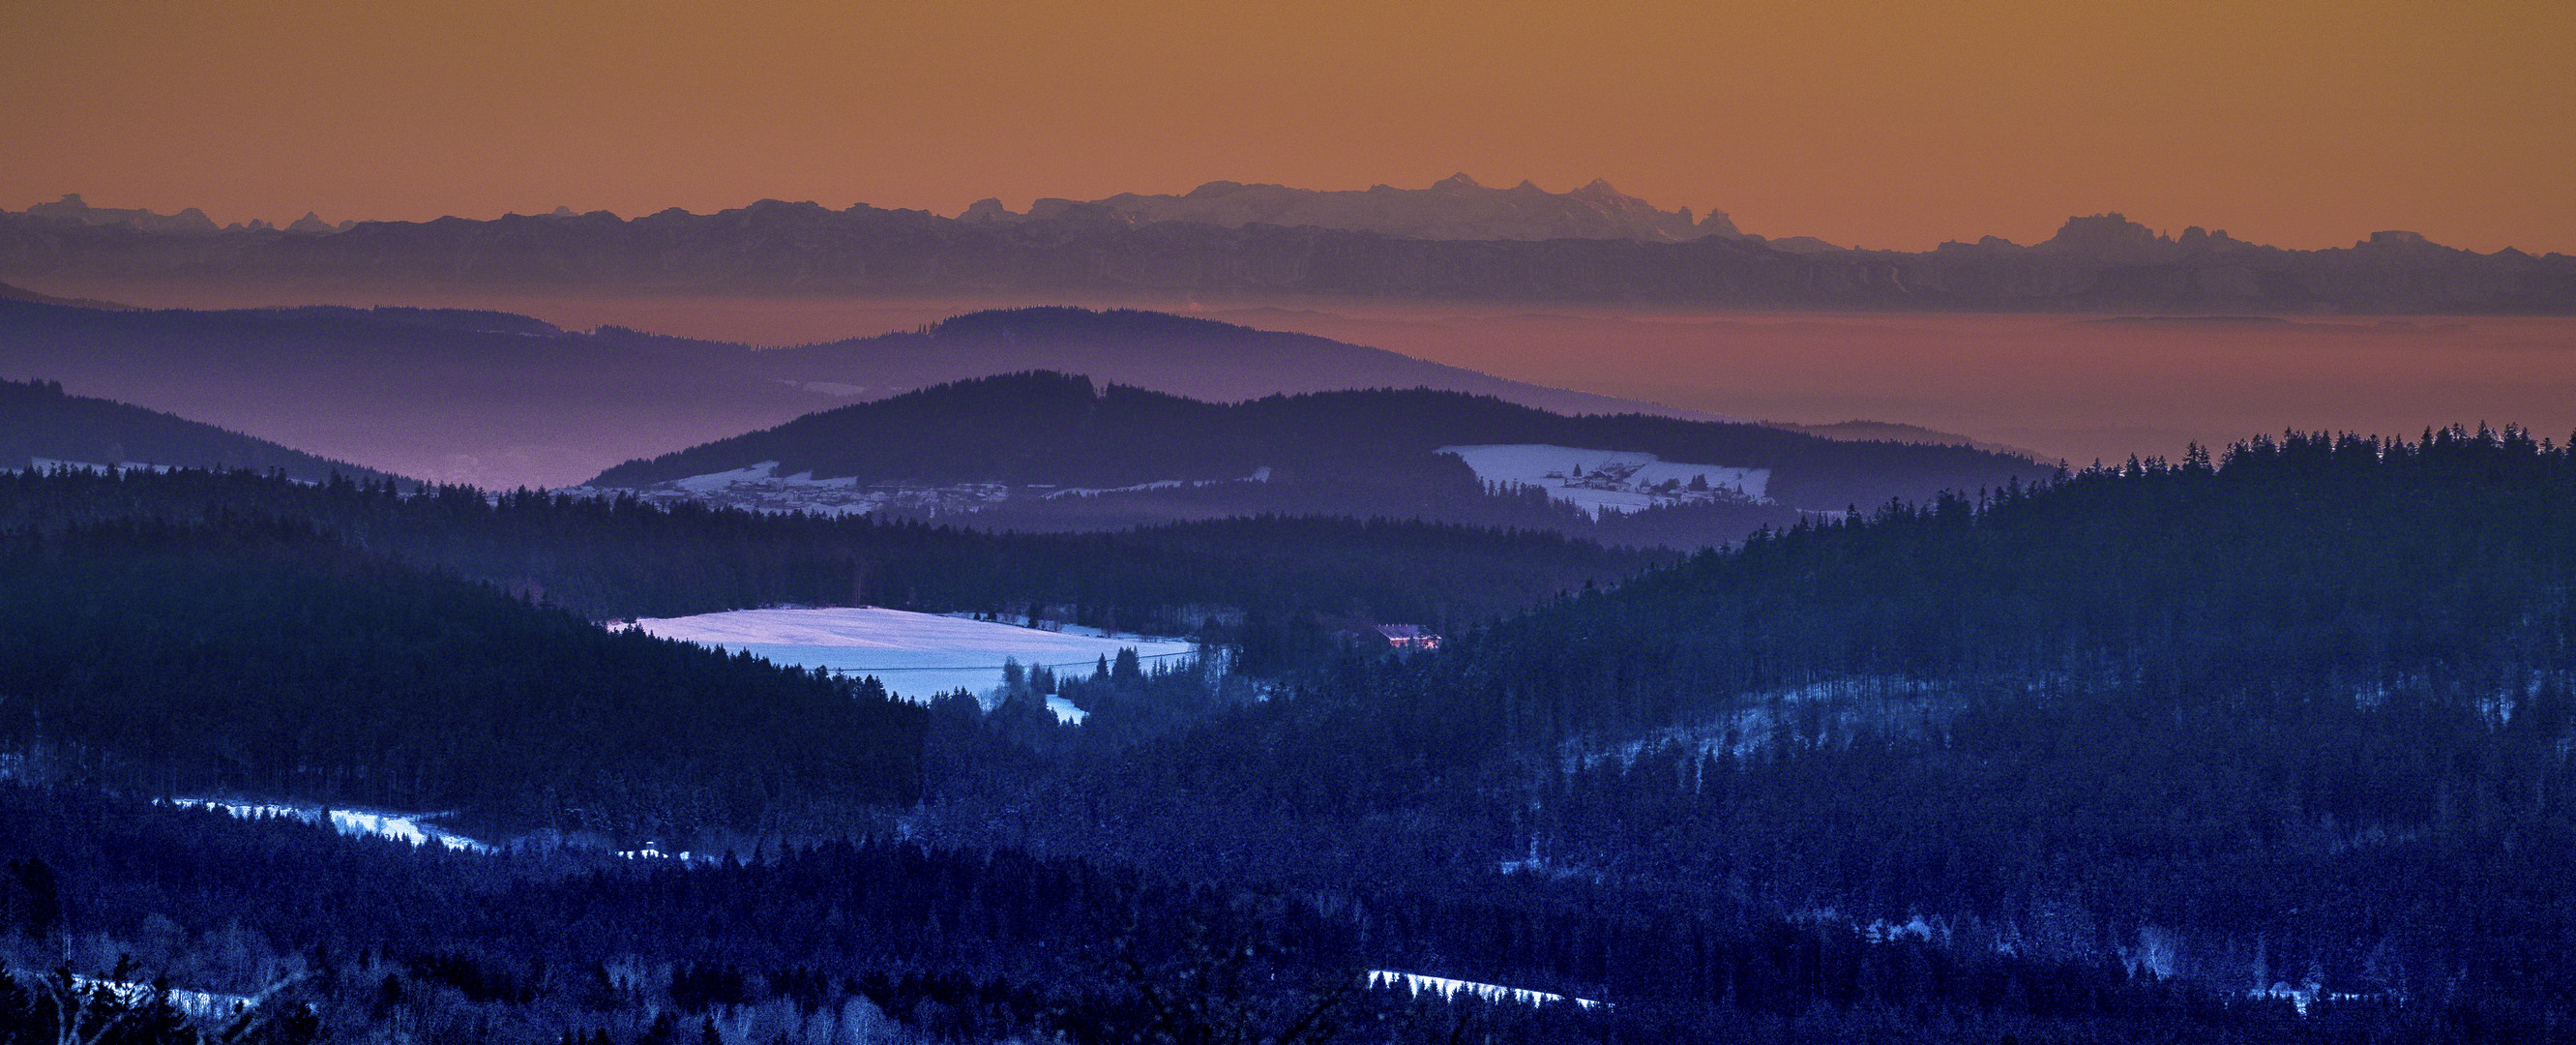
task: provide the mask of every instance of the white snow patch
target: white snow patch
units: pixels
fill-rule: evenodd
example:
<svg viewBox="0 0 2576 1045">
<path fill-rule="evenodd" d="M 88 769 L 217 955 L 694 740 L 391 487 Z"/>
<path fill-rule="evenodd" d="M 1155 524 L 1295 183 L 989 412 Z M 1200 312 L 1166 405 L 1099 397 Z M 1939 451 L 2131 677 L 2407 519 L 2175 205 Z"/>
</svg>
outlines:
<svg viewBox="0 0 2576 1045">
<path fill-rule="evenodd" d="M 321 823 L 326 813 L 333 828 L 342 835 L 385 837 L 415 845 L 436 842 L 451 850 L 485 853 L 494 851 L 491 845 L 430 825 L 426 819 L 433 814 L 397 814 L 350 809 L 302 807 L 277 804 L 236 803 L 213 799 L 182 798 L 169 800 L 170 805 L 185 808 L 212 807 L 242 818 L 289 817 L 309 823 Z"/>
<path fill-rule="evenodd" d="M 1559 994 L 1479 982 L 1386 970 L 1370 970 L 1369 987 L 1400 986 L 1416 993 L 1435 992 L 1453 1000 L 1458 993 L 1465 992 L 1488 1001 L 1508 1001 L 1534 1006 L 1571 1001 L 1578 1007 L 1588 1009 L 1602 1006 L 1601 1002 L 1592 999 L 1572 998 Z"/>
<path fill-rule="evenodd" d="M 1765 502 L 1770 469 L 1662 461 L 1653 453 L 1579 448 L 1540 444 L 1444 445 L 1435 452 L 1456 455 L 1484 482 L 1542 487 L 1553 500 L 1574 504 L 1598 516 L 1605 512 L 1630 512 L 1662 505 L 1740 501 Z M 1690 489 L 1696 480 L 1706 489 Z"/>
<path fill-rule="evenodd" d="M 1053 713 L 1061 724 L 1080 725 L 1087 719 L 1088 712 L 1062 697 L 1049 694 L 1045 699 L 1047 708 Z"/>
<path fill-rule="evenodd" d="M 247 1009 L 257 1000 L 251 996 L 172 988 L 164 991 L 163 995 L 175 1009 L 194 1020 L 218 1016 L 232 1016 Z M 153 987 L 149 984 L 113 980 L 74 973 L 72 980 L 75 988 L 81 990 L 104 985 L 122 1003 L 130 1006 L 141 1003 L 149 997 Z"/>
<path fill-rule="evenodd" d="M 1197 651 L 1190 641 L 1123 635 L 1083 634 L 1093 629 L 1040 630 L 1001 623 L 872 607 L 786 608 L 733 611 L 678 618 L 639 620 L 635 626 L 658 637 L 747 651 L 778 664 L 831 669 L 878 677 L 892 694 L 919 702 L 960 688 L 979 694 L 1000 685 L 1004 659 L 1016 659 L 1023 667 L 1089 668 L 1102 657 L 1115 658 L 1121 649 L 1134 648 L 1139 656 L 1177 661 Z"/>
<path fill-rule="evenodd" d="M 1871 943 L 1892 943 L 1908 939 L 1920 941 L 1929 941 L 1933 939 L 1935 930 L 1920 914 L 1914 914 L 1905 923 L 1899 924 L 1880 919 L 1857 929 L 1864 940 Z"/>
</svg>

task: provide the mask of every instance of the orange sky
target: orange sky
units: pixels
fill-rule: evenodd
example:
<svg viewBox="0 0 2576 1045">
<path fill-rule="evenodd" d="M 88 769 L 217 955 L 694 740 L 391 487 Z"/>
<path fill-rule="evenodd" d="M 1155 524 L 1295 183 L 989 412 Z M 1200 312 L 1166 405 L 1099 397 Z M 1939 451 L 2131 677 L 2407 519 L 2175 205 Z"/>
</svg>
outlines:
<svg viewBox="0 0 2576 1045">
<path fill-rule="evenodd" d="M 1724 209 L 1747 231 L 1908 250 L 1985 234 L 2042 240 L 2069 214 L 2117 210 L 2167 232 L 2191 223 L 2289 247 L 2344 246 L 2376 229 L 2405 228 L 2469 249 L 2576 250 L 2576 4 L 2563 2 L 2341 3 L 2148 0 L 2126 3 L 1335 3 L 781 2 L 756 5 L 696 2 L 7 0 L 0 12 L 0 207 L 19 209 L 75 190 L 99 206 L 202 207 L 217 219 L 493 216 L 506 211 L 716 209 L 767 197 L 958 211 L 974 200 L 1178 191 L 1218 178 L 1323 188 L 1420 187 L 1457 170 L 1501 186 L 1527 178 L 1559 192 L 1599 176 L 1663 206 Z"/>
</svg>

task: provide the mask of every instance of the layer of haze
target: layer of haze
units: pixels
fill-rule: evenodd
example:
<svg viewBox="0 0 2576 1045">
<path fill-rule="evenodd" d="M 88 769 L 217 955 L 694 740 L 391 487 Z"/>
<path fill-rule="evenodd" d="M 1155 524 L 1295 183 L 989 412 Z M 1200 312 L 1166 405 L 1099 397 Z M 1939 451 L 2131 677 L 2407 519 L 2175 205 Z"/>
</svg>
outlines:
<svg viewBox="0 0 2576 1045">
<path fill-rule="evenodd" d="M 2414 437 L 2430 426 L 2513 423 L 2560 442 L 2576 434 L 2576 317 L 2449 317 L 2135 321 L 2059 314 L 2001 315 L 1625 312 L 1396 305 L 1316 300 L 1200 307 L 1182 299 L 1077 302 L 1153 308 L 1270 329 L 1311 333 L 1524 381 L 1748 418 L 1818 425 L 1860 419 L 1919 425 L 2082 465 L 2135 455 L 2179 458 L 2189 442 L 2214 447 L 2291 428 Z M 612 324 L 661 333 L 775 346 L 907 330 L 976 308 L 1065 303 L 1062 299 L 558 298 L 251 289 L 45 281 L 37 290 L 165 307 L 225 307 L 322 303 L 492 308 L 532 315 L 574 330 Z"/>
<path fill-rule="evenodd" d="M 202 207 L 217 219 L 488 217 L 509 211 L 719 209 L 766 197 L 957 211 L 976 199 L 1184 191 L 1205 180 L 1272 181 L 1312 188 L 1419 187 L 1457 170 L 1501 186 L 1527 178 L 1558 192 L 1599 176 L 1662 205 L 1727 210 L 1746 231 L 1907 250 L 1991 233 L 2031 243 L 2070 215 L 2116 210 L 2167 232 L 2191 223 L 2286 247 L 2339 246 L 2396 227 L 2469 249 L 2576 250 L 2576 5 L 2505 0 L 2451 3 L 2153 0 L 2122 4 L 1350 3 L 1035 2 L 699 4 L 662 0 L 333 4 L 292 0 L 19 0 L 1 6 L 0 205 L 15 209 L 77 191 L 99 206 Z"/>
</svg>

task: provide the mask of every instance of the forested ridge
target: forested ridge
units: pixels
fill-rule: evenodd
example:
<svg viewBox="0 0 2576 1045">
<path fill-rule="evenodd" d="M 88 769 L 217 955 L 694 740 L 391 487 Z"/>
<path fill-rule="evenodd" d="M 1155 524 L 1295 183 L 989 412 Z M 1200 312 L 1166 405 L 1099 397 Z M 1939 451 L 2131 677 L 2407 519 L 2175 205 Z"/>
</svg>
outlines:
<svg viewBox="0 0 2576 1045">
<path fill-rule="evenodd" d="M 2448 430 L 2405 441 L 2297 434 L 1777 530 L 1615 583 L 1521 589 L 1534 611 L 1454 628 L 1437 654 L 1277 640 L 1257 699 L 1210 667 L 1013 674 L 993 707 L 950 697 L 920 713 L 920 801 L 900 814 L 814 820 L 714 865 L 627 864 L 575 848 L 482 857 L 329 839 L 313 828 L 135 806 L 136 796 L 0 787 L 0 906 L 19 954 L 80 956 L 94 969 L 127 949 L 213 989 L 242 990 L 271 966 L 317 970 L 295 989 L 335 1036 L 629 1045 L 729 1041 L 1671 1041 L 2463 1042 L 2564 1040 L 2576 1027 L 2576 785 L 2570 587 L 2576 556 L 2576 455 L 2524 433 Z M 438 568 L 511 586 L 527 575 L 460 567 L 472 546 L 509 561 L 572 548 L 497 536 L 521 525 L 588 535 L 706 526 L 685 548 L 804 532 L 877 533 L 880 525 L 456 492 L 406 499 L 356 485 L 302 487 L 245 477 L 64 475 L 10 479 L 18 554 L 161 539 L 320 546 L 308 572 Z M 1457 977 L 1607 1001 L 1605 1008 L 1445 1002 L 1362 985 L 1368 968 Z M 1295 519 L 1111 536 L 1214 550 L 1270 532 L 1347 533 Z M 1530 537 L 1392 526 L 1435 557 Z M 77 607 L 106 567 L 58 564 L 47 599 Z M 548 591 L 617 572 L 567 553 Z M 547 611 L 453 578 L 440 582 L 521 614 Z M 1077 727 L 1045 711 L 1050 694 L 1093 712 Z"/>
<path fill-rule="evenodd" d="M 40 460 L 111 466 L 132 462 L 146 465 L 265 471 L 277 470 L 301 481 L 319 482 L 335 474 L 354 480 L 413 485 L 397 476 L 300 452 L 274 443 L 170 415 L 104 399 L 66 394 L 59 382 L 0 380 L 0 459 L 14 468 L 30 467 Z"/>
<path fill-rule="evenodd" d="M 1543 444 L 1650 452 L 1667 460 L 1770 470 L 1769 497 L 1790 507 L 1833 511 L 1895 499 L 1924 500 L 1945 489 L 1975 489 L 2044 477 L 2050 470 L 2022 458 L 1961 446 L 1841 441 L 1750 423 L 1718 423 L 1639 414 L 1564 416 L 1486 396 L 1426 388 L 1317 392 L 1217 404 L 1061 373 L 1027 372 L 954 382 L 897 397 L 810 414 L 778 426 L 611 468 L 591 481 L 596 486 L 638 486 L 776 461 L 779 473 L 932 483 L 999 482 L 1111 488 L 1169 480 L 1237 480 L 1266 467 L 1273 485 L 1383 487 L 1389 504 L 1407 503 L 1390 491 L 1447 485 L 1478 493 L 1472 471 L 1432 451 L 1444 445 Z M 1237 496 L 1261 493 L 1257 483 Z"/>
<path fill-rule="evenodd" d="M 234 821 L 214 811 L 141 808 L 90 794 L 0 786 L 0 821 L 14 829 L 0 903 L 13 948 L 57 940 L 82 959 L 117 951 L 222 996 L 277 991 L 268 1002 L 299 1015 L 305 1033 L 271 1040 L 467 1040 L 695 1042 L 1172 1041 L 1381 1042 L 1651 1040 L 1830 1042 L 1867 1034 L 1933 1041 L 2058 1040 L 2312 1041 L 2372 1031 L 2400 1040 L 2460 1040 L 2439 1014 L 2364 1003 L 2297 1015 L 2288 1001 L 2254 1001 L 2113 966 L 1902 941 L 1873 945 L 1842 927 L 1725 909 L 1644 908 L 1575 884 L 1493 879 L 1469 894 L 1380 883 L 1342 891 L 1285 890 L 1001 849 L 972 851 L 884 840 L 796 847 L 703 864 L 631 863 L 562 849 L 476 857 L 376 840 L 343 840 L 293 820 Z M 1605 1007 L 1482 1001 L 1371 983 L 1368 970 L 1387 967 L 1500 972 L 1562 986 L 1617 978 Z M 44 1029 L 43 1013 L 12 1012 L 0 997 L 0 1020 Z"/>
<path fill-rule="evenodd" d="M 237 520 L 188 526 L 146 521 L 98 522 L 0 539 L 0 725 L 31 775 L 165 793 L 246 793 L 418 808 L 467 809 L 505 822 L 634 838 L 856 813 L 918 794 L 922 711 L 889 699 L 875 682 L 837 679 L 598 626 L 467 581 L 433 575 L 334 542 L 294 522 Z"/>
<path fill-rule="evenodd" d="M 2563 856 L 2576 841 L 2568 593 L 2576 461 L 2519 433 L 2445 431 L 2415 443 L 2303 436 L 2249 442 L 2224 455 L 2089 471 L 2050 487 L 1907 507 L 1772 535 L 1457 638 L 1438 657 L 1342 666 L 1296 699 L 1250 708 L 1132 756 L 1059 777 L 1064 805 L 1087 801 L 1089 824 L 1041 820 L 1020 833 L 1150 860 L 1191 852 L 1249 875 L 1452 874 L 1493 867 L 1613 888 L 1639 904 L 1692 902 L 1925 928 L 1956 947 L 2012 950 L 2255 989 L 2272 986 L 2526 1018 L 2523 1033 L 2560 1025 L 2576 982 L 2563 942 L 2576 933 L 2576 876 Z M 1274 844 L 1228 845 L 1229 826 L 1249 823 Z"/>
<path fill-rule="evenodd" d="M 303 484 L 247 473 L 70 470 L 0 475 L 0 526 L 44 529 L 134 518 L 186 524 L 272 519 L 310 527 L 337 542 L 472 579 L 595 619 L 674 616 L 771 605 L 876 605 L 930 612 L 1010 613 L 1089 625 L 1209 637 L 1271 658 L 1315 644 L 1317 612 L 1452 628 L 1517 612 L 1562 592 L 1613 583 L 1673 554 L 1608 548 L 1558 535 L 1430 523 L 1281 516 L 1221 519 L 1091 534 L 990 534 L 912 521 L 785 514 L 522 491 L 495 494 L 457 485 L 408 494 L 384 483 Z"/>
<path fill-rule="evenodd" d="M 387 483 L 297 483 L 272 473 L 59 469 L 0 476 L 0 613 L 0 729 L 41 751 L 43 773 L 167 793 L 216 791 L 459 811 L 498 830 L 557 829 L 684 847 L 703 832 L 796 833 L 918 795 L 922 712 L 888 701 L 872 680 L 830 679 L 595 626 L 590 622 L 794 603 L 980 612 L 1197 635 L 1236 650 L 1230 664 L 1269 672 L 1331 648 L 1328 623 L 1393 619 L 1462 627 L 1658 561 L 1560 538 L 1432 525 L 1273 518 L 1181 525 L 1130 534 L 1011 536 L 872 522 L 445 487 L 410 495 Z M 1136 707 L 1126 719 L 1163 722 L 1171 716 Z"/>
</svg>

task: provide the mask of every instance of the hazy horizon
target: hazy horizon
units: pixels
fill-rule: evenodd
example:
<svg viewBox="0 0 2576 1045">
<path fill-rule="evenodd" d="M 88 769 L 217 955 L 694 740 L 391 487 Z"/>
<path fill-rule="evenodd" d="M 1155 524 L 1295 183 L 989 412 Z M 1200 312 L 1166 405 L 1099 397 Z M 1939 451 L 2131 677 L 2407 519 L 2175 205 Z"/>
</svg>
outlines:
<svg viewBox="0 0 2576 1045">
<path fill-rule="evenodd" d="M 1889 247 L 1867 233 L 1839 239 L 1802 228 L 1742 229 L 1765 240 L 1812 239 L 1851 249 L 1925 253 L 1948 243 L 1975 243 L 1992 236 L 2025 247 L 2045 242 L 2071 219 L 2112 215 L 2134 221 L 2159 237 L 2178 237 L 2185 229 L 2200 228 L 2258 246 L 2304 251 L 2349 248 L 2385 231 L 2411 232 L 2439 245 L 2487 255 L 2513 249 L 2534 255 L 2576 253 L 2576 241 L 2555 245 L 2509 238 L 2480 248 L 2419 229 L 2371 221 L 2366 214 L 2339 239 L 2330 231 L 2314 242 L 2275 242 L 2247 236 L 2224 225 L 2183 214 L 2166 224 L 2148 221 L 2113 206 L 2071 211 L 2051 218 L 2015 213 L 2005 223 L 2021 232 L 2007 236 L 1988 229 L 1959 229 L 1934 241 Z M 142 210 L 171 217 L 194 208 L 220 228 L 259 221 L 281 229 L 310 213 L 330 224 L 373 221 L 423 223 L 449 218 L 483 221 L 515 216 L 543 216 L 569 210 L 580 215 L 602 211 L 628 221 L 674 209 L 703 216 L 772 201 L 815 205 L 835 210 L 858 206 L 914 209 L 953 219 L 968 215 L 971 204 L 942 210 L 897 203 L 758 196 L 695 207 L 581 208 L 566 204 L 518 206 L 479 212 L 403 213 L 400 217 L 374 213 L 324 213 L 317 208 L 290 208 L 274 213 L 223 211 L 180 199 L 150 203 L 96 197 L 75 187 L 18 204 L 17 211 L 78 197 L 86 206 L 108 210 Z M 1216 179 L 1169 190 L 1120 189 L 1095 198 L 1042 192 L 1016 198 L 978 197 L 976 203 L 992 199 L 1014 215 L 1027 215 L 1037 201 L 1069 199 L 1087 203 L 1128 195 L 1177 200 L 1208 184 L 1274 185 L 1322 194 L 1353 193 L 1379 187 L 1420 192 L 1435 183 L 1422 183 L 1314 186 L 1240 179 Z M 1734 217 L 1724 206 L 1689 206 L 1628 193 L 1622 193 L 1666 211 L 1681 205 L 1695 218 Z M 1602 179 L 1589 179 L 1559 188 L 1537 185 L 1543 192 L 1563 196 Z M 1507 188 L 1522 181 L 1487 182 L 1476 179 L 1488 188 Z M 9 210 L 8 200 L 0 200 L 0 210 Z"/>
<path fill-rule="evenodd" d="M 1989 234 L 2030 243 L 2068 215 L 2118 211 L 2159 230 L 2196 225 L 2295 249 L 2341 246 L 2381 229 L 2404 229 L 2472 250 L 2576 251 L 2576 158 L 2565 131 L 2576 124 L 2576 9 L 2505 3 L 2211 6 L 2168 0 L 2106 8 L 2019 4 L 1960 11 L 1905 5 L 1715 11 L 1673 2 L 1594 10 L 1509 1 L 1456 9 L 974 3 L 860 12 L 806 2 L 706 9 L 575 3 L 333 9 L 263 1 L 148 8 L 38 1 L 0 9 L 0 32 L 19 45 L 0 77 L 0 139 L 13 143 L 0 200 L 39 202 L 77 191 L 106 206 L 204 209 L 220 222 L 302 215 L 412 220 L 509 212 L 715 210 L 769 197 L 957 212 L 976 200 L 1180 192 L 1219 178 L 1328 189 L 1424 185 L 1462 170 L 1494 186 L 1529 180 L 1560 191 L 1601 177 L 1660 206 L 1724 210 L 1746 231 L 1908 251 Z"/>
<path fill-rule="evenodd" d="M 486 308 L 532 316 L 572 330 L 614 325 L 656 333 L 779 348 L 908 330 L 971 310 L 1046 304 L 1144 308 L 1268 329 L 1312 334 L 1535 384 L 1770 422 L 1825 425 L 1854 419 L 1916 425 L 2085 465 L 2135 456 L 2179 458 L 2189 442 L 2212 447 L 2292 429 L 2415 438 L 2427 427 L 2517 424 L 2554 441 L 2576 434 L 2576 317 L 2311 317 L 2241 324 L 2103 322 L 2105 315 L 1880 313 L 1591 308 L 1293 299 L 1196 304 L 1186 299 L 1011 295 L 921 298 L 556 296 L 241 288 L 46 280 L 33 290 L 154 307 L 228 308 L 320 304 Z"/>
</svg>

